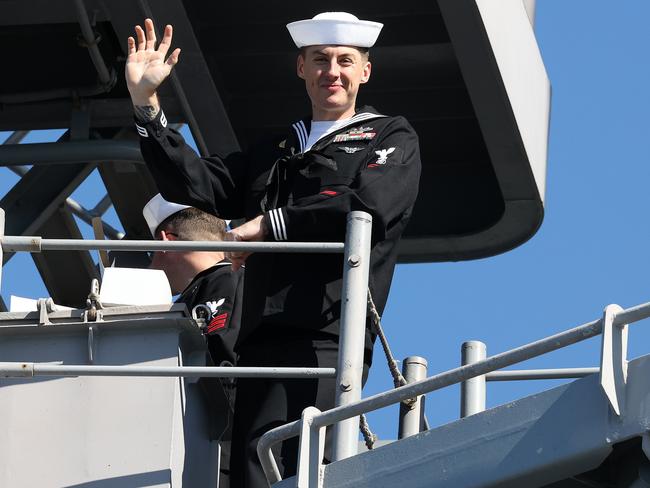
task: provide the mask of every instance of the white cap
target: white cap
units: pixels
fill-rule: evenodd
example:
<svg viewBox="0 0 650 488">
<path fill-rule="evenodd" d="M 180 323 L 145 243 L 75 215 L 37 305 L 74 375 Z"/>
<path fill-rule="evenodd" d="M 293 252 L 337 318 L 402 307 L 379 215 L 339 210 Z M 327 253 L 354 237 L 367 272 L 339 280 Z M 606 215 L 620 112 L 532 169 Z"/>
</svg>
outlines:
<svg viewBox="0 0 650 488">
<path fill-rule="evenodd" d="M 370 21 L 360 20 L 354 15 L 344 12 L 327 12 L 316 15 L 312 19 L 297 21 L 286 25 L 294 42 L 298 48 L 313 45 L 343 45 L 367 48 L 372 47 L 375 43 L 384 24 Z"/>
<path fill-rule="evenodd" d="M 155 237 L 155 233 L 158 226 L 166 219 L 170 216 L 180 211 L 191 207 L 189 206 L 170 202 L 164 199 L 160 193 L 152 198 L 144 207 L 142 212 L 151 232 L 152 236 Z"/>
</svg>

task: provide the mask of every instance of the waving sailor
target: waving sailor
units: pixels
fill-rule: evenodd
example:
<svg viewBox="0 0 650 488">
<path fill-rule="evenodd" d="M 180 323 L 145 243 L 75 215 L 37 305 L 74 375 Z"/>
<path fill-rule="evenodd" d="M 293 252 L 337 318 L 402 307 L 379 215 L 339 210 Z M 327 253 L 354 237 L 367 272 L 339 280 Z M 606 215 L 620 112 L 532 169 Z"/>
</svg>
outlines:
<svg viewBox="0 0 650 488">
<path fill-rule="evenodd" d="M 304 80 L 313 113 L 291 125 L 287 133 L 249 152 L 200 159 L 177 132 L 169 128 L 155 91 L 179 60 L 179 48 L 165 59 L 172 42 L 172 26 L 166 26 L 160 46 L 156 49 L 153 23 L 147 18 L 144 28 L 136 26 L 136 39 L 129 38 L 129 54 L 126 67 L 127 84 L 133 101 L 143 156 L 164 197 L 228 219 L 245 218 L 247 222 L 232 231 L 232 238 L 244 241 L 344 241 L 347 213 L 356 209 L 368 212 L 373 216 L 370 288 L 380 314 L 385 306 L 397 254 L 397 243 L 408 222 L 416 197 L 421 166 L 416 133 L 403 117 L 383 115 L 372 107 L 356 107 L 359 88 L 370 80 L 371 66 L 369 50 L 376 42 L 382 25 L 341 12 L 331 12 L 288 24 L 289 33 L 298 49 L 297 75 Z M 239 347 L 240 366 L 303 366 L 336 367 L 337 361 L 342 269 L 339 255 L 273 254 L 232 255 L 235 268 L 246 261 L 247 272 Z M 232 486 L 245 487 L 267 486 L 254 449 L 260 436 L 268 429 L 299 418 L 304 407 L 313 405 L 322 410 L 334 406 L 335 380 L 290 380 L 246 379 L 238 382 L 232 458 Z M 296 471 L 296 439 L 284 443 L 280 453 L 280 468 L 287 477 Z M 367 327 L 365 365 L 370 366 L 374 337 Z"/>
</svg>

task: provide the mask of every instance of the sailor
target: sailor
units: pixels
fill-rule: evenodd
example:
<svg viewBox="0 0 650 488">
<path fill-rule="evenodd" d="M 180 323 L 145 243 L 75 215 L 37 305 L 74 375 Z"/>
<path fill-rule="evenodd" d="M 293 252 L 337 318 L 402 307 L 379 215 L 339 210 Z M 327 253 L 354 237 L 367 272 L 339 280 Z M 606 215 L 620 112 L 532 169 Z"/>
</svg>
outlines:
<svg viewBox="0 0 650 488">
<path fill-rule="evenodd" d="M 234 270 L 222 252 L 200 251 L 158 251 L 153 254 L 151 267 L 165 271 L 174 295 L 179 295 L 176 302 L 186 304 L 189 310 L 197 308 L 197 313 L 205 318 L 206 326 L 204 330 L 211 359 L 215 365 L 236 365 L 235 345 L 240 327 L 244 268 Z M 188 240 L 223 241 L 227 232 L 227 222 L 213 215 L 192 207 L 171 202 L 164 199 L 161 194 L 157 194 L 143 207 L 143 215 L 154 239 L 165 241 Z M 227 428 L 220 440 L 221 448 L 221 486 L 228 486 L 231 429 Z M 230 413 L 227 409 L 220 413 L 229 416 L 234 407 L 235 387 L 233 381 L 221 381 L 223 388 L 231 404 Z M 223 422 L 227 425 L 233 423 L 230 417 Z"/>
<path fill-rule="evenodd" d="M 230 262 L 225 257 L 223 252 L 183 251 L 154 252 L 150 267 L 164 271 L 170 283 L 172 294 L 178 295 L 177 302 L 186 304 L 190 311 L 199 305 L 198 314 L 205 314 L 206 322 L 205 333 L 207 337 L 210 354 L 214 363 L 219 365 L 225 362 L 233 365 L 237 362 L 234 350 L 241 319 L 241 312 L 243 281 L 243 269 L 233 270 Z M 227 223 L 218 217 L 195 208 L 165 200 L 161 194 L 157 194 L 143 207 L 143 215 L 154 238 L 163 241 L 190 240 L 223 241 L 227 233 Z"/>
<path fill-rule="evenodd" d="M 163 196 L 226 218 L 245 218 L 247 222 L 231 231 L 231 238 L 243 241 L 344 241 L 347 215 L 352 210 L 364 210 L 373 216 L 370 280 L 369 287 L 380 314 L 384 310 L 397 256 L 396 245 L 409 220 L 416 197 L 421 166 L 416 132 L 403 117 L 383 115 L 372 107 L 355 105 L 360 86 L 369 81 L 372 67 L 368 50 L 376 41 L 383 24 L 363 20 L 344 12 L 330 12 L 287 25 L 297 49 L 297 75 L 304 80 L 313 113 L 292 125 L 287 132 L 248 152 L 200 158 L 168 124 L 155 92 L 179 59 L 179 48 L 165 59 L 172 42 L 172 26 L 166 26 L 161 44 L 156 50 L 153 22 L 147 19 L 143 28 L 136 26 L 136 39 L 129 37 L 126 76 L 135 111 L 142 152 Z M 235 268 L 246 261 L 247 273 L 238 353 L 240 366 L 336 366 L 341 302 L 342 263 L 340 255 L 240 253 L 231 256 Z M 233 437 L 232 470 L 233 487 L 267 487 L 255 450 L 259 437 L 269 429 L 299 418 L 303 409 L 311 404 L 322 410 L 334 406 L 335 382 L 331 379 L 312 380 L 304 379 L 280 380 L 247 379 L 239 381 Z M 275 455 L 284 476 L 291 476 L 296 470 L 297 440 L 286 441 Z M 370 367 L 374 334 L 367 326 L 365 364 Z"/>
</svg>

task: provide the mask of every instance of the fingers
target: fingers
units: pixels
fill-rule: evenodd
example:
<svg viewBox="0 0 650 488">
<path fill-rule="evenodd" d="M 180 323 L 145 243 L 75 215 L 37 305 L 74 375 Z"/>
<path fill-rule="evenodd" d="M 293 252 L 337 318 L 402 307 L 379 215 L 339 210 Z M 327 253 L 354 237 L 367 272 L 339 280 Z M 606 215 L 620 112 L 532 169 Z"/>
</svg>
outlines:
<svg viewBox="0 0 650 488">
<path fill-rule="evenodd" d="M 155 46 L 156 38 L 154 26 L 152 19 L 145 19 L 146 41 L 146 50 L 154 50 Z"/>
<path fill-rule="evenodd" d="M 137 40 L 137 50 L 144 50 L 146 46 L 146 40 L 145 33 L 141 26 L 137 25 L 136 24 L 135 28 Z"/>
<path fill-rule="evenodd" d="M 127 40 L 127 54 L 130 55 L 136 53 L 135 40 L 133 37 L 129 37 Z"/>
<path fill-rule="evenodd" d="M 175 66 L 178 62 L 181 49 L 177 47 L 168 58 L 165 63 L 171 67 Z"/>
<path fill-rule="evenodd" d="M 171 25 L 166 25 L 163 35 L 163 38 L 157 50 L 165 56 L 171 45 L 173 33 L 173 29 Z"/>
<path fill-rule="evenodd" d="M 252 253 L 248 252 L 243 253 L 233 253 L 228 257 L 231 262 L 231 266 L 234 271 L 236 271 L 244 265 L 246 260 Z M 236 256 L 232 255 L 232 254 L 236 254 Z"/>
</svg>

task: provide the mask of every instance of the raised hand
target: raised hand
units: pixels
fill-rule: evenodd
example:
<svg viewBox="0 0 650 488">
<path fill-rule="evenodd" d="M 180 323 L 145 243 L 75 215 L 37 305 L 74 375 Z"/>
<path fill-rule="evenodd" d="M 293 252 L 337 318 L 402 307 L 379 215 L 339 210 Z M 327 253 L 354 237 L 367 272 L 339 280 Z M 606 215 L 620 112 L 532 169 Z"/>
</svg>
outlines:
<svg viewBox="0 0 650 488">
<path fill-rule="evenodd" d="M 135 28 L 137 41 L 132 37 L 128 37 L 128 54 L 125 71 L 126 82 L 134 105 L 139 106 L 150 106 L 158 108 L 158 102 L 156 94 L 156 90 L 169 75 L 173 67 L 179 60 L 180 48 L 175 49 L 165 61 L 165 57 L 171 45 L 173 29 L 171 25 L 165 26 L 163 38 L 156 50 L 156 38 L 153 21 L 145 18 L 145 29 L 138 25 Z"/>
</svg>

